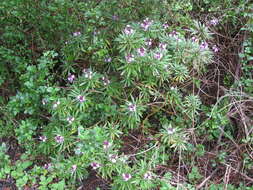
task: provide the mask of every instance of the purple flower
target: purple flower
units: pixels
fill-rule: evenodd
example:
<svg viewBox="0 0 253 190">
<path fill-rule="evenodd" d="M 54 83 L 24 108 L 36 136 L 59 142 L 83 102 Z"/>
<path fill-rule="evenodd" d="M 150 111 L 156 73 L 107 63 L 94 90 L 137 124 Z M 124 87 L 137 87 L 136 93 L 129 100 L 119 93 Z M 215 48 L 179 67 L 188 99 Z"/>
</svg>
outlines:
<svg viewBox="0 0 253 190">
<path fill-rule="evenodd" d="M 141 22 L 141 27 L 145 30 L 143 31 L 147 31 L 149 27 L 150 27 L 153 22 L 153 21 L 148 18 L 146 18 L 143 22 L 142 24 Z"/>
<path fill-rule="evenodd" d="M 148 173 L 147 171 L 144 175 L 144 179 L 146 179 L 151 180 L 152 178 L 152 173 L 148 171 Z"/>
<path fill-rule="evenodd" d="M 55 141 L 58 143 L 63 143 L 64 141 L 64 137 L 59 135 L 58 134 L 55 138 Z"/>
<path fill-rule="evenodd" d="M 109 159 L 112 163 L 116 163 L 118 158 L 118 156 L 117 155 L 109 154 Z"/>
<path fill-rule="evenodd" d="M 125 58 L 128 64 L 129 63 L 130 63 L 134 61 L 134 55 L 133 54 L 129 54 L 125 56 Z"/>
<path fill-rule="evenodd" d="M 95 170 L 100 167 L 101 167 L 101 164 L 94 162 L 93 162 L 89 165 L 91 165 L 91 167 Z"/>
<path fill-rule="evenodd" d="M 168 45 L 164 43 L 160 43 L 159 46 L 159 47 L 161 50 L 165 50 L 167 46 Z"/>
<path fill-rule="evenodd" d="M 202 50 L 204 50 L 208 49 L 208 43 L 206 42 L 202 42 L 200 46 L 201 51 Z"/>
<path fill-rule="evenodd" d="M 175 132 L 175 129 L 173 128 L 168 128 L 167 131 L 168 134 L 171 135 Z"/>
<path fill-rule="evenodd" d="M 80 36 L 81 34 L 81 32 L 79 30 L 78 32 L 74 32 L 73 35 L 73 36 L 77 37 L 75 36 Z"/>
<path fill-rule="evenodd" d="M 136 105 L 132 103 L 129 103 L 128 106 L 128 110 L 131 112 L 135 112 L 136 110 Z"/>
<path fill-rule="evenodd" d="M 158 60 L 160 60 L 162 58 L 163 54 L 159 52 L 158 52 L 154 54 L 154 58 Z"/>
<path fill-rule="evenodd" d="M 66 119 L 69 123 L 70 124 L 74 121 L 74 117 L 69 117 Z"/>
<path fill-rule="evenodd" d="M 134 31 L 130 25 L 127 25 L 124 30 L 124 32 L 126 35 L 130 35 L 134 33 Z"/>
<path fill-rule="evenodd" d="M 43 142 L 46 142 L 47 138 L 46 136 L 40 136 L 39 139 L 40 140 Z"/>
<path fill-rule="evenodd" d="M 84 96 L 80 95 L 78 95 L 77 98 L 77 100 L 81 103 L 87 100 L 86 99 Z"/>
<path fill-rule="evenodd" d="M 145 56 L 146 52 L 146 49 L 142 47 L 140 48 L 138 48 L 137 51 L 140 56 Z"/>
<path fill-rule="evenodd" d="M 111 147 L 111 143 L 108 141 L 104 141 L 103 144 L 103 148 L 105 149 L 109 149 L 107 148 Z"/>
<path fill-rule="evenodd" d="M 124 181 L 127 181 L 131 179 L 132 178 L 131 174 L 125 173 L 123 173 L 122 176 Z"/>
<path fill-rule="evenodd" d="M 44 166 L 43 166 L 46 170 L 50 170 L 52 168 L 52 164 L 50 163 L 46 163 L 48 164 L 44 164 Z"/>
<path fill-rule="evenodd" d="M 147 46 L 151 46 L 152 44 L 152 39 L 147 39 L 145 43 Z"/>
<path fill-rule="evenodd" d="M 60 101 L 58 101 L 54 103 L 53 106 L 54 109 L 57 108 L 60 103 Z"/>
<path fill-rule="evenodd" d="M 215 44 L 212 48 L 212 49 L 214 52 L 218 52 L 219 50 L 217 46 Z"/>
<path fill-rule="evenodd" d="M 75 77 L 75 75 L 71 74 L 68 76 L 68 81 L 72 83 L 74 81 Z"/>
<path fill-rule="evenodd" d="M 71 170 L 72 174 L 73 173 L 76 171 L 77 167 L 77 165 L 72 165 Z"/>
<path fill-rule="evenodd" d="M 214 26 L 218 24 L 219 22 L 220 21 L 216 18 L 215 18 L 211 20 L 210 19 L 209 24 Z"/>
<path fill-rule="evenodd" d="M 164 29 L 166 29 L 170 26 L 166 23 L 165 23 L 162 25 Z"/>
</svg>

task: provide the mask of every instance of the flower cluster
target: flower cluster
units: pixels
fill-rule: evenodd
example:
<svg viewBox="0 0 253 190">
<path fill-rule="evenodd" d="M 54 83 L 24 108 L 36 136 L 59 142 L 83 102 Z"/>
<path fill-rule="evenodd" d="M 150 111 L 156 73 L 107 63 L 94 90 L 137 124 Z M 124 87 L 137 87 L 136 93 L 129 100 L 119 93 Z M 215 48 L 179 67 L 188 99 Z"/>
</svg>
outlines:
<svg viewBox="0 0 253 190">
<path fill-rule="evenodd" d="M 214 52 L 218 52 L 219 50 L 217 46 L 215 44 L 212 48 L 212 49 Z"/>
<path fill-rule="evenodd" d="M 147 18 L 141 23 L 141 27 L 145 30 L 143 31 L 147 31 L 150 26 L 152 25 L 153 21 L 148 18 Z"/>
<path fill-rule="evenodd" d="M 133 28 L 129 25 L 127 25 L 124 30 L 124 32 L 126 35 L 130 35 L 134 33 L 134 32 Z"/>
<path fill-rule="evenodd" d="M 145 56 L 146 52 L 146 49 L 143 47 L 137 49 L 137 53 L 142 57 Z"/>
<path fill-rule="evenodd" d="M 154 57 L 155 59 L 160 60 L 163 56 L 163 54 L 159 52 L 156 52 L 154 55 Z"/>
</svg>

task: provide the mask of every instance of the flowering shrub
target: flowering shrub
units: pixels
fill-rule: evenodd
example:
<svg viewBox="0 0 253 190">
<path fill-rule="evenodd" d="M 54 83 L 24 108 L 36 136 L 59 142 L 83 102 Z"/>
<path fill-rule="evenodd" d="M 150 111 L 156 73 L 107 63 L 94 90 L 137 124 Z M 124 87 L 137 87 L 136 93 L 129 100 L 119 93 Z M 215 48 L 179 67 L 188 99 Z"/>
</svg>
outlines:
<svg viewBox="0 0 253 190">
<path fill-rule="evenodd" d="M 215 105 L 206 104 L 203 100 L 201 85 L 205 84 L 208 70 L 215 63 L 217 55 L 221 52 L 220 45 L 215 43 L 215 34 L 211 31 L 222 22 L 214 16 L 205 23 L 192 18 L 190 12 L 198 9 L 195 2 L 188 0 L 183 3 L 151 0 L 139 1 L 85 1 L 73 0 L 36 1 L 28 0 L 4 0 L 0 5 L 4 9 L 0 11 L 2 27 L 0 41 L 0 74 L 0 93 L 4 95 L 0 100 L 0 152 L 0 184 L 2 179 L 14 182 L 19 189 L 33 188 L 42 189 L 76 189 L 82 186 L 83 180 L 94 174 L 107 181 L 111 189 L 124 190 L 147 189 L 194 189 L 204 177 L 195 164 L 198 160 L 197 155 L 205 155 L 205 148 L 209 148 L 209 144 L 221 140 L 220 130 L 225 137 L 234 141 L 231 135 L 234 129 L 227 117 L 229 95 L 217 100 Z M 11 157 L 13 142 L 18 149 Z M 187 177 L 182 177 L 184 172 Z M 189 166 L 190 172 L 185 166 Z"/>
</svg>

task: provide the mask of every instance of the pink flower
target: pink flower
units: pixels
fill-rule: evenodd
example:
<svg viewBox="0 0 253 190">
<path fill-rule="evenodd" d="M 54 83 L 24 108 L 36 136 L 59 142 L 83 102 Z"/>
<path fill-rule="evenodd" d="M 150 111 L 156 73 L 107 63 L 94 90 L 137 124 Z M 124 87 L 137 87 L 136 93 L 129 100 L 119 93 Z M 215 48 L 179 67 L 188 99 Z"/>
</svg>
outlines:
<svg viewBox="0 0 253 190">
<path fill-rule="evenodd" d="M 47 170 L 50 170 L 52 168 L 52 164 L 50 163 L 46 163 L 48 164 L 44 164 L 44 168 Z"/>
<path fill-rule="evenodd" d="M 215 44 L 212 48 L 212 49 L 214 52 L 218 52 L 219 50 L 217 46 Z"/>
<path fill-rule="evenodd" d="M 64 141 L 64 137 L 59 135 L 58 134 L 55 138 L 55 141 L 58 143 L 63 143 Z"/>
<path fill-rule="evenodd" d="M 170 26 L 166 23 L 165 23 L 162 25 L 164 29 L 166 29 Z"/>
<path fill-rule="evenodd" d="M 72 83 L 74 81 L 75 77 L 76 76 L 72 74 L 68 76 L 68 81 Z"/>
<path fill-rule="evenodd" d="M 131 174 L 125 173 L 123 173 L 122 176 L 124 181 L 127 181 L 131 179 L 132 178 Z"/>
<path fill-rule="evenodd" d="M 91 167 L 95 170 L 100 167 L 102 166 L 98 163 L 94 162 L 93 162 L 89 165 L 91 165 Z"/>
<path fill-rule="evenodd" d="M 78 97 L 77 95 L 77 100 L 81 103 L 85 101 L 86 99 L 84 96 L 80 95 Z"/>
<path fill-rule="evenodd" d="M 126 35 L 130 35 L 134 33 L 134 31 L 130 25 L 127 25 L 124 30 L 124 32 Z"/>
<path fill-rule="evenodd" d="M 142 47 L 140 48 L 138 48 L 137 51 L 140 56 L 145 56 L 146 52 L 146 49 Z"/>
<path fill-rule="evenodd" d="M 208 49 L 208 43 L 206 42 L 202 42 L 200 46 L 201 51 L 202 50 L 204 50 Z"/>
<path fill-rule="evenodd" d="M 160 60 L 162 57 L 163 56 L 162 53 L 158 52 L 154 54 L 154 58 L 158 60 Z"/>
</svg>

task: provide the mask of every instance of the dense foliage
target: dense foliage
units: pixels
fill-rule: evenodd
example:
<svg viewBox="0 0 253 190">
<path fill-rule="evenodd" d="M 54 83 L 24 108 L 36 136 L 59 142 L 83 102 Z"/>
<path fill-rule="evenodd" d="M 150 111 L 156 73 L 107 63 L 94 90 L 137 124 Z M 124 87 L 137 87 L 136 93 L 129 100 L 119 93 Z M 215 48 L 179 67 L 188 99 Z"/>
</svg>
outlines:
<svg viewBox="0 0 253 190">
<path fill-rule="evenodd" d="M 0 187 L 5 185 L 14 186 L 20 189 L 58 190 L 65 189 L 155 190 L 192 189 L 253 189 L 253 148 L 253 36 L 253 6 L 250 1 L 240 0 L 206 0 L 202 1 L 188 0 L 33 0 L 1 0 L 0 5 L 0 172 Z"/>
</svg>

